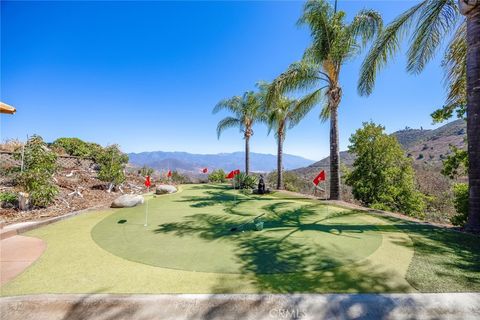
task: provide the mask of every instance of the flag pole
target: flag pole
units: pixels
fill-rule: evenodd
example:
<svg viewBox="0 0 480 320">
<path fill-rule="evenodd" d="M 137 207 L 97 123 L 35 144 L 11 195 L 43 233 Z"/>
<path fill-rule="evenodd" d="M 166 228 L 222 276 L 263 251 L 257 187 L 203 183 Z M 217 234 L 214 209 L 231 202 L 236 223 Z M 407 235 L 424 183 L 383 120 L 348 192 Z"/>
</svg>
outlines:
<svg viewBox="0 0 480 320">
<path fill-rule="evenodd" d="M 145 202 L 146 202 L 145 218 L 145 222 L 144 227 L 147 227 L 148 223 L 148 197 Z M 149 188 L 151 187 L 147 187 L 147 196 L 149 192 Z"/>
</svg>

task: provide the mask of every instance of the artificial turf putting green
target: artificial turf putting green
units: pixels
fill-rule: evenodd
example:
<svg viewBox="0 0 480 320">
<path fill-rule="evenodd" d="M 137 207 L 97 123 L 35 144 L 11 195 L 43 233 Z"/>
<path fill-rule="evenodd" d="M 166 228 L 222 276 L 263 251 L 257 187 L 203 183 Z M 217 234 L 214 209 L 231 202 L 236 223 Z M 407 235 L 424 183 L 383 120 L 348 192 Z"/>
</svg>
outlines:
<svg viewBox="0 0 480 320">
<path fill-rule="evenodd" d="M 148 226 L 144 227 L 146 206 L 142 206 L 120 210 L 102 220 L 92 229 L 92 237 L 100 247 L 122 258 L 154 266 L 191 271 L 219 273 L 233 273 L 242 274 L 248 269 L 258 274 L 304 272 L 315 271 L 331 268 L 361 260 L 375 252 L 381 244 L 382 236 L 374 226 L 369 224 L 356 213 L 343 209 L 328 206 L 301 199 L 283 199 L 266 195 L 262 196 L 246 196 L 222 186 L 215 188 L 202 186 L 190 187 L 187 192 L 166 201 L 161 197 L 150 199 L 148 205 Z M 254 232 L 252 221 L 257 216 L 264 224 L 264 230 Z"/>
<path fill-rule="evenodd" d="M 150 215 L 148 228 L 143 227 L 145 206 L 129 209 L 113 209 L 88 213 L 31 231 L 25 234 L 43 239 L 47 244 L 47 249 L 40 259 L 19 276 L 0 288 L 2 296 L 41 293 L 248 293 L 257 292 L 280 293 L 305 292 L 413 292 L 480 291 L 480 238 L 429 226 L 320 204 L 316 201 L 293 197 L 280 193 L 262 197 L 244 196 L 224 185 L 186 185 L 181 193 L 154 198 L 149 201 Z M 263 231 L 247 231 L 243 233 L 230 233 L 229 228 L 263 213 Z M 118 224 L 123 219 L 127 222 Z"/>
</svg>

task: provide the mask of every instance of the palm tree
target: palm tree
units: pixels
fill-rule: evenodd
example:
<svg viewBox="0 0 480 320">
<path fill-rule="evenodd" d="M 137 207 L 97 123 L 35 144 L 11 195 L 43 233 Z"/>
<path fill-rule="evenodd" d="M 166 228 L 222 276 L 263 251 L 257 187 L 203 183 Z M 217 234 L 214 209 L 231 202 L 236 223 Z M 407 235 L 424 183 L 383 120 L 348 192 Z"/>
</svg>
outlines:
<svg viewBox="0 0 480 320">
<path fill-rule="evenodd" d="M 254 133 L 253 128 L 254 123 L 262 117 L 260 101 L 258 95 L 251 91 L 245 92 L 243 96 L 235 96 L 229 99 L 222 100 L 214 107 L 213 112 L 215 114 L 222 110 L 226 110 L 232 113 L 234 116 L 227 116 L 218 123 L 217 128 L 217 135 L 220 139 L 221 134 L 226 128 L 238 127 L 243 134 L 245 141 L 245 172 L 248 176 L 250 169 L 249 163 L 250 163 L 249 155 L 250 149 L 249 142 Z"/>
<path fill-rule="evenodd" d="M 342 96 L 342 90 L 339 82 L 339 78 L 342 66 L 350 59 L 358 55 L 363 47 L 378 34 L 383 25 L 381 17 L 377 12 L 370 10 L 362 10 L 354 18 L 351 23 L 345 23 L 345 13 L 334 8 L 324 0 L 308 1 L 305 5 L 303 15 L 299 20 L 298 24 L 307 24 L 310 28 L 312 40 L 312 44 L 306 51 L 302 60 L 291 65 L 286 71 L 273 81 L 271 88 L 267 96 L 267 101 L 286 92 L 301 89 L 313 89 L 313 95 L 325 96 L 325 104 L 321 112 L 321 118 L 324 122 L 330 117 L 330 199 L 340 200 L 340 172 L 338 120 L 338 110 Z"/>
<path fill-rule="evenodd" d="M 300 99 L 292 99 L 285 96 L 278 96 L 274 97 L 269 100 L 263 99 L 264 115 L 265 113 L 264 120 L 267 124 L 269 129 L 269 134 L 273 129 L 275 132 L 275 137 L 277 140 L 277 189 L 283 189 L 283 144 L 285 140 L 287 130 L 292 128 L 299 124 L 300 122 L 318 102 L 321 97 L 316 93 L 306 95 L 306 96 Z M 269 85 L 265 83 L 260 83 L 259 86 L 262 91 L 262 97 L 265 98 L 269 90 Z"/>
<path fill-rule="evenodd" d="M 442 45 L 444 40 L 453 34 L 452 39 L 448 45 L 444 58 L 445 75 L 448 92 L 446 104 L 432 114 L 434 121 L 441 121 L 450 118 L 455 111 L 458 116 L 467 116 L 467 136 L 469 167 L 468 173 L 469 179 L 469 217 L 465 228 L 476 231 L 480 231 L 480 89 L 480 33 L 480 0 L 442 0 L 423 0 L 399 16 L 390 24 L 386 28 L 376 40 L 362 65 L 358 87 L 360 94 L 368 95 L 373 91 L 376 75 L 396 53 L 404 36 L 411 30 L 412 34 L 408 53 L 407 71 L 415 74 L 420 73 Z"/>
</svg>

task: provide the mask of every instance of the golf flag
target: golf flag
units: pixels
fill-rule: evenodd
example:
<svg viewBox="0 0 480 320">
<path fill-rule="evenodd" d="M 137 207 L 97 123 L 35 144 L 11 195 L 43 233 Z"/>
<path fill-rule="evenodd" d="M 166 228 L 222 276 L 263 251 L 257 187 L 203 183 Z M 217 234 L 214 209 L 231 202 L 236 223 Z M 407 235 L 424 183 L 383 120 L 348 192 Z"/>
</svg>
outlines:
<svg viewBox="0 0 480 320">
<path fill-rule="evenodd" d="M 150 176 L 146 176 L 145 181 L 144 183 L 147 188 L 149 188 L 151 185 Z"/>
<path fill-rule="evenodd" d="M 226 177 L 226 179 L 230 179 L 234 178 L 235 174 L 234 171 L 231 171 Z"/>
<path fill-rule="evenodd" d="M 208 173 L 208 168 L 203 168 L 202 171 L 202 173 Z"/>
<path fill-rule="evenodd" d="M 234 176 L 238 174 L 240 174 L 240 170 L 238 169 L 236 170 L 234 170 L 233 173 Z"/>
<path fill-rule="evenodd" d="M 326 175 L 324 170 L 322 170 L 315 178 L 313 181 L 313 182 L 316 186 L 318 185 L 320 181 L 325 181 L 326 179 Z"/>
<path fill-rule="evenodd" d="M 167 174 L 167 177 L 172 177 L 172 172 L 170 169 Z"/>
</svg>

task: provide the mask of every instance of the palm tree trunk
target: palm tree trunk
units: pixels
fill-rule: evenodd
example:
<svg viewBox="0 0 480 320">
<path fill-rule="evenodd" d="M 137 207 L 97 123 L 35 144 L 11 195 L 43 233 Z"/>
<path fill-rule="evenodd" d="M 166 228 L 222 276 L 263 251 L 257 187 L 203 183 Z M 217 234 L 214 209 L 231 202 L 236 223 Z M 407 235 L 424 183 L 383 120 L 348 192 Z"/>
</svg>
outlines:
<svg viewBox="0 0 480 320">
<path fill-rule="evenodd" d="M 473 231 L 480 231 L 480 4 L 477 4 L 474 8 L 467 13 L 467 42 L 468 46 L 467 53 L 467 135 L 468 145 L 469 171 L 469 215 L 466 226 L 466 229 Z"/>
<path fill-rule="evenodd" d="M 341 87 L 334 87 L 329 90 L 328 96 L 329 94 L 330 118 L 331 123 L 330 130 L 330 200 L 341 200 L 340 187 L 340 171 L 339 140 L 338 117 L 338 107 L 340 102 L 341 96 Z"/>
<path fill-rule="evenodd" d="M 245 137 L 245 172 L 248 176 L 250 170 L 249 161 L 250 163 L 249 150 L 250 152 L 249 141 L 250 137 L 251 136 L 247 135 Z"/>
<path fill-rule="evenodd" d="M 283 139 L 284 141 L 283 134 L 283 128 L 279 130 L 278 135 L 278 140 L 277 161 L 277 187 L 278 191 L 283 189 Z"/>
</svg>

